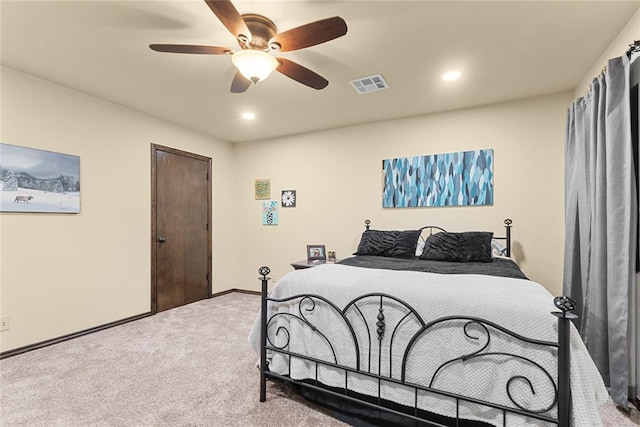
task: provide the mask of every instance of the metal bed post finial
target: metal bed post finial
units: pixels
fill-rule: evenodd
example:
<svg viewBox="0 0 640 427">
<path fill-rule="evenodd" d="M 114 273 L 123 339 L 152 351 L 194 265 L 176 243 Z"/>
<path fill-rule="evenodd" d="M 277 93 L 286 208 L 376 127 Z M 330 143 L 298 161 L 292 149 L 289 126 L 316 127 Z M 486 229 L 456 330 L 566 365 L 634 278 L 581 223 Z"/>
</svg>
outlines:
<svg viewBox="0 0 640 427">
<path fill-rule="evenodd" d="M 558 421 L 560 427 L 569 427 L 570 423 L 570 401 L 571 397 L 570 388 L 570 323 L 572 319 L 578 319 L 577 315 L 570 312 L 576 308 L 576 301 L 566 296 L 559 296 L 553 299 L 554 305 L 562 311 L 550 313 L 558 318 Z"/>
<path fill-rule="evenodd" d="M 506 245 L 507 251 L 506 256 L 509 257 L 511 256 L 511 229 L 513 221 L 508 218 L 504 220 L 504 221 L 506 233 Z"/>
<path fill-rule="evenodd" d="M 262 287 L 261 292 L 261 333 L 260 337 L 261 341 L 260 362 L 260 402 L 266 402 L 266 374 L 265 376 L 267 362 L 266 357 L 266 340 L 267 308 L 268 282 L 270 278 L 266 276 L 271 272 L 270 268 L 266 266 L 262 266 L 257 270 L 261 277 L 260 278 Z"/>
<path fill-rule="evenodd" d="M 365 225 L 366 231 L 369 231 L 370 230 L 370 226 L 371 222 L 369 219 L 367 219 L 364 221 Z"/>
</svg>

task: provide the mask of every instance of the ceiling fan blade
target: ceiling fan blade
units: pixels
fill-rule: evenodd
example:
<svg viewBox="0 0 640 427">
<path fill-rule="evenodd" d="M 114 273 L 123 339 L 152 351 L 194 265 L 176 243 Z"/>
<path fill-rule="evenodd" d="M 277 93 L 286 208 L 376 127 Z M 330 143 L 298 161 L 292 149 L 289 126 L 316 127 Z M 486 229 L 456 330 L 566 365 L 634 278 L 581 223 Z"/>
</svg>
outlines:
<svg viewBox="0 0 640 427">
<path fill-rule="evenodd" d="M 241 35 L 246 36 L 248 42 L 252 37 L 250 30 L 237 10 L 229 0 L 204 0 L 213 12 L 228 30 L 237 37 Z"/>
<path fill-rule="evenodd" d="M 298 82 L 315 89 L 320 90 L 326 87 L 329 83 L 326 79 L 314 72 L 292 61 L 282 58 L 276 58 L 281 64 L 276 68 L 277 71 Z"/>
<path fill-rule="evenodd" d="M 284 52 L 297 50 L 323 43 L 342 36 L 347 33 L 347 26 L 345 21 L 339 17 L 333 17 L 317 21 L 294 28 L 275 35 L 269 42 L 269 45 L 276 43 L 280 45 L 280 51 Z"/>
<path fill-rule="evenodd" d="M 231 87 L 231 93 L 242 93 L 246 91 L 250 86 L 252 82 L 244 77 L 239 71 L 237 71 L 232 82 Z"/>
<path fill-rule="evenodd" d="M 225 47 L 215 46 L 190 45 L 172 44 L 150 44 L 149 46 L 152 50 L 160 52 L 176 53 L 199 54 L 219 55 L 224 54 L 232 54 L 233 50 Z"/>
</svg>

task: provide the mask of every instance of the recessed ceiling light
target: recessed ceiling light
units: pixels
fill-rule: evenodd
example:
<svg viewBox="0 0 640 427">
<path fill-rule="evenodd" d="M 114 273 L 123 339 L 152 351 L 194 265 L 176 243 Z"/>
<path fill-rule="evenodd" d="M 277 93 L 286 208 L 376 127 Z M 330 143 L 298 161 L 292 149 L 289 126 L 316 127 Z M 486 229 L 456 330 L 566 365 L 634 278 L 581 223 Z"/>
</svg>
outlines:
<svg viewBox="0 0 640 427">
<path fill-rule="evenodd" d="M 248 112 L 244 112 L 246 113 L 242 113 L 241 117 L 246 120 L 254 120 L 256 116 L 255 115 L 254 113 Z"/>
<path fill-rule="evenodd" d="M 461 76 L 461 72 L 457 71 L 450 71 L 446 73 L 441 77 L 445 80 L 448 81 L 456 80 L 460 78 Z"/>
</svg>

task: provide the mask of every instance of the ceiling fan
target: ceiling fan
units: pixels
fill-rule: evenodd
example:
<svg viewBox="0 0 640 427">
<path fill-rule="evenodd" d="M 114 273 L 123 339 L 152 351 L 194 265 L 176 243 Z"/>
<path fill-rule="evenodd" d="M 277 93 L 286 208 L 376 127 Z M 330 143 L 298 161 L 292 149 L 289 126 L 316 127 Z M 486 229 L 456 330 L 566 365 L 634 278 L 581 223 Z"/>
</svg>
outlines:
<svg viewBox="0 0 640 427">
<path fill-rule="evenodd" d="M 231 93 L 241 93 L 246 91 L 250 85 L 266 78 L 274 69 L 295 81 L 318 90 L 325 88 L 329 84 L 325 78 L 305 67 L 287 59 L 273 56 L 267 52 L 274 51 L 288 52 L 320 44 L 347 34 L 347 24 L 341 17 L 328 18 L 313 22 L 279 33 L 276 26 L 270 19 L 258 14 L 240 14 L 229 0 L 205 0 L 205 2 L 222 23 L 237 39 L 241 50 L 235 51 L 226 47 L 214 46 L 170 44 L 152 44 L 148 46 L 153 50 L 161 52 L 218 55 L 231 55 L 233 64 L 238 68 L 231 85 Z"/>
</svg>

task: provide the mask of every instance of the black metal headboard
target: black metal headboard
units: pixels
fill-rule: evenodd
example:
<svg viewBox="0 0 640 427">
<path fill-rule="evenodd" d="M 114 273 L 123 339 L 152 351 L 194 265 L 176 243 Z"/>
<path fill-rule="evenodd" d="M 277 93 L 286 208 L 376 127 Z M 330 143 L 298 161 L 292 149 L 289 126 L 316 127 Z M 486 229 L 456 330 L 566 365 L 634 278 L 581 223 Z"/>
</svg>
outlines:
<svg viewBox="0 0 640 427">
<path fill-rule="evenodd" d="M 511 225 L 513 221 L 508 218 L 504 220 L 505 233 L 505 237 L 498 237 L 494 236 L 493 238 L 497 240 L 505 240 L 506 252 L 506 256 L 509 257 L 511 256 L 511 229 L 512 225 Z"/>
<path fill-rule="evenodd" d="M 504 240 L 506 248 L 506 256 L 509 257 L 511 256 L 511 236 L 512 220 L 508 218 L 504 220 L 505 233 L 504 237 L 497 236 L 493 235 L 493 239 L 498 240 Z M 435 232 L 446 232 L 446 230 L 442 228 L 437 226 L 432 226 L 430 225 L 428 226 L 421 227 L 421 230 L 429 230 L 429 235 Z M 371 221 L 368 219 L 364 221 L 365 225 L 366 231 L 370 231 Z"/>
</svg>

